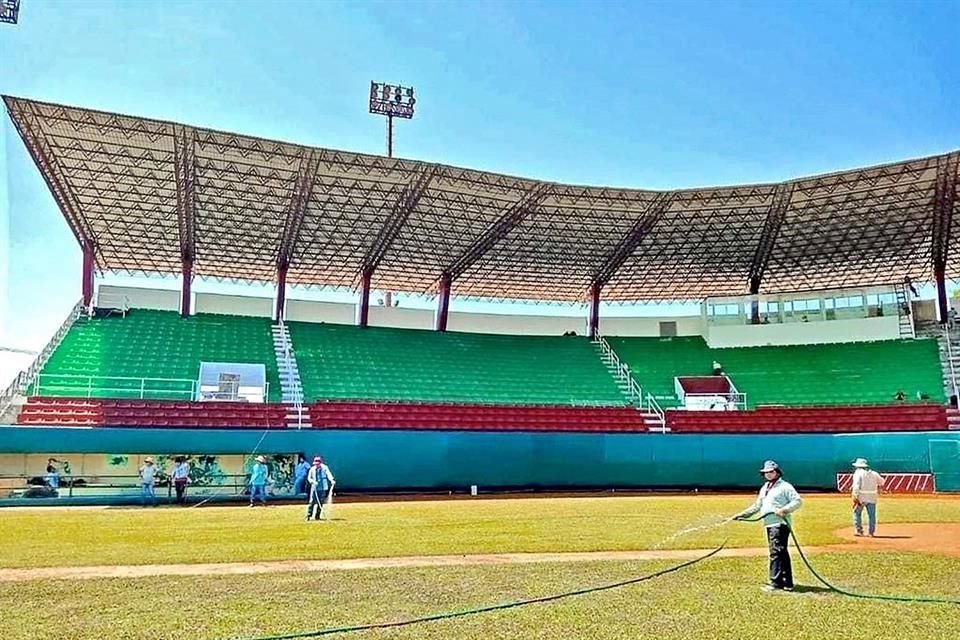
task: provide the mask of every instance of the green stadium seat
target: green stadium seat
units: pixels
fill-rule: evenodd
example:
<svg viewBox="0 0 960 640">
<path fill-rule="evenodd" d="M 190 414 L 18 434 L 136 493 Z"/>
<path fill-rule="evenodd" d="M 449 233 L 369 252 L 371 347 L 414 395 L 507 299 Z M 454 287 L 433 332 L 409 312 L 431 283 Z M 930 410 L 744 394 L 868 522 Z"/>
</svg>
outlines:
<svg viewBox="0 0 960 640">
<path fill-rule="evenodd" d="M 46 396 L 85 396 L 88 392 L 86 378 L 72 380 L 64 375 L 97 376 L 89 393 L 93 397 L 140 397 L 140 383 L 134 380 L 124 381 L 115 378 L 161 378 L 197 380 L 201 361 L 263 363 L 266 369 L 270 401 L 280 402 L 281 391 L 274 351 L 270 319 L 212 314 L 200 314 L 184 319 L 177 312 L 134 309 L 125 317 L 81 318 L 71 328 L 43 368 L 39 392 Z M 150 399 L 183 399 L 189 385 L 152 382 L 147 384 L 145 395 Z"/>
<path fill-rule="evenodd" d="M 335 399 L 358 399 L 398 401 L 607 406 L 622 406 L 627 401 L 586 337 L 562 336 L 516 336 L 369 327 L 364 330 L 355 326 L 291 322 L 289 328 L 307 401 Z"/>
<path fill-rule="evenodd" d="M 628 364 L 636 380 L 646 392 L 653 394 L 663 407 L 675 407 L 678 403 L 674 387 L 674 376 L 710 375 L 713 361 L 719 361 L 739 392 L 746 393 L 748 407 L 767 404 L 806 405 L 877 404 L 892 402 L 897 391 L 902 389 L 910 400 L 915 399 L 917 392 L 928 394 L 930 401 L 945 402 L 937 341 L 930 339 L 901 340 L 812 345 L 801 345 L 714 349 L 709 348 L 701 336 L 688 337 L 656 338 L 607 337 L 608 342 L 621 359 Z"/>
</svg>

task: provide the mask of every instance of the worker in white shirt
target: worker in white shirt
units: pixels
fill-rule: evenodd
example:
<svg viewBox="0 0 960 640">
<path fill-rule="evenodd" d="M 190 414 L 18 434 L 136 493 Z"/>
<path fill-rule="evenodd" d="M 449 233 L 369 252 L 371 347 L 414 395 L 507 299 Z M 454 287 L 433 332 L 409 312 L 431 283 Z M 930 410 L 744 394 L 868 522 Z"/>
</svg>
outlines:
<svg viewBox="0 0 960 640">
<path fill-rule="evenodd" d="M 156 506 L 155 484 L 157 471 L 153 458 L 149 456 L 144 459 L 144 463 L 139 472 L 139 480 L 141 491 L 141 502 L 144 507 L 150 504 L 150 506 Z"/>
<path fill-rule="evenodd" d="M 176 495 L 176 504 L 185 504 L 185 490 L 189 481 L 190 465 L 184 456 L 178 456 L 175 460 L 175 466 L 171 475 Z"/>
<path fill-rule="evenodd" d="M 880 489 L 884 486 L 884 480 L 880 474 L 870 468 L 866 458 L 857 458 L 852 465 L 855 469 L 852 481 L 853 515 L 853 519 L 856 536 L 863 536 L 862 513 L 865 508 L 868 516 L 868 535 L 874 537 L 876 530 L 876 508 Z"/>
</svg>

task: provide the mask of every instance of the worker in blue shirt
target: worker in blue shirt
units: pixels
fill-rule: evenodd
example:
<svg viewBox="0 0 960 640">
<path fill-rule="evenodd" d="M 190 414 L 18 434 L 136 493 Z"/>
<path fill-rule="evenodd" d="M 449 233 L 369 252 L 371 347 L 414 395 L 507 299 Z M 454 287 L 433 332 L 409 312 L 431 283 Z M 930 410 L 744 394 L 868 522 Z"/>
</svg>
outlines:
<svg viewBox="0 0 960 640">
<path fill-rule="evenodd" d="M 294 482 L 293 493 L 297 495 L 304 494 L 307 492 L 307 477 L 312 465 L 307 460 L 304 454 L 300 454 L 298 463 L 295 468 L 294 476 L 295 478 Z"/>
<path fill-rule="evenodd" d="M 259 496 L 262 504 L 266 507 L 266 486 L 269 480 L 269 472 L 264 455 L 258 455 L 251 471 L 250 484 L 250 507 L 254 506 L 256 497 Z"/>
<path fill-rule="evenodd" d="M 762 588 L 766 591 L 792 591 L 794 586 L 791 561 L 788 549 L 788 545 L 792 523 L 791 514 L 802 506 L 802 499 L 791 484 L 782 479 L 782 470 L 774 460 L 767 460 L 759 471 L 765 480 L 754 503 L 749 507 L 735 516 L 734 519 L 743 519 L 758 513 L 762 515 L 767 534 L 769 550 L 769 583 Z"/>
</svg>

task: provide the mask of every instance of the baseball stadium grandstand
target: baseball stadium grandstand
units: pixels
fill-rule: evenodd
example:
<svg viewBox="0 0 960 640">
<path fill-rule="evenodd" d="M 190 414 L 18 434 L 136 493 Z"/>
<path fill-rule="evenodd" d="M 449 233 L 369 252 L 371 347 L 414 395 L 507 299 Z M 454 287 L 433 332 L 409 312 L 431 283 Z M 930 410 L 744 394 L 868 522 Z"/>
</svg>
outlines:
<svg viewBox="0 0 960 640">
<path fill-rule="evenodd" d="M 952 217 L 956 212 L 959 152 L 769 184 L 664 191 L 558 184 L 424 162 L 318 148 L 172 123 L 4 96 L 6 109 L 84 255 L 79 300 L 35 362 L 0 397 L 0 477 L 38 477 L 48 460 L 70 460 L 70 487 L 44 502 L 123 500 L 127 487 L 115 481 L 146 456 L 187 455 L 218 471 L 202 477 L 227 500 L 231 481 L 239 493 L 251 455 L 267 455 L 281 478 L 300 452 L 321 450 L 337 465 L 341 487 L 357 490 L 511 488 L 753 486 L 753 461 L 774 445 L 798 485 L 828 489 L 862 451 L 890 471 L 926 475 L 938 490 L 960 490 L 960 437 L 955 368 L 960 335 L 953 326 L 945 282 L 960 275 Z M 451 298 L 586 304 L 586 316 L 528 316 L 451 312 Z M 673 301 L 698 302 L 699 316 L 601 316 L 601 302 L 629 305 Z M 194 278 L 272 284 L 273 299 L 193 292 Z M 179 277 L 179 291 L 97 284 L 98 273 Z M 287 299 L 287 286 L 355 290 L 356 304 Z M 373 290 L 435 297 L 435 311 L 370 304 Z M 5 500 L 19 503 L 42 494 L 16 485 Z M 919 299 L 914 284 L 934 282 L 936 300 Z"/>
</svg>

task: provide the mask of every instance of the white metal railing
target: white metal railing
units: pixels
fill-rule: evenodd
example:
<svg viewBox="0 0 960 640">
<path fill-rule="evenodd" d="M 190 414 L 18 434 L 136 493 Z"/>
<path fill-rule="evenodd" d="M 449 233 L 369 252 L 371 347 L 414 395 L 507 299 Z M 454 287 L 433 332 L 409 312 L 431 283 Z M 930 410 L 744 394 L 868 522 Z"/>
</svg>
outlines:
<svg viewBox="0 0 960 640">
<path fill-rule="evenodd" d="M 124 317 L 130 309 L 128 296 L 114 293 L 102 293 L 98 291 L 96 307 L 103 308 L 118 309 Z M 87 314 L 93 315 L 94 306 L 92 302 Z"/>
<path fill-rule="evenodd" d="M 648 411 L 656 416 L 660 424 L 662 433 L 666 433 L 665 413 L 653 395 L 654 394 L 647 394 L 647 407 Z"/>
<path fill-rule="evenodd" d="M 34 388 L 35 395 L 61 395 L 75 397 L 90 397 L 104 395 L 108 397 L 134 397 L 138 399 L 152 398 L 157 399 L 175 397 L 194 401 L 197 391 L 197 381 L 188 379 L 105 376 L 74 374 L 38 374 Z"/>
<path fill-rule="evenodd" d="M 83 312 L 82 300 L 78 300 L 73 307 L 54 335 L 28 367 L 20 372 L 0 395 L 0 415 L 4 414 L 10 407 L 16 398 L 24 394 L 29 387 L 35 380 L 52 353 L 60 343 L 75 321 Z"/>
<path fill-rule="evenodd" d="M 642 406 L 643 398 L 642 389 L 630 373 L 628 366 L 620 360 L 603 336 L 597 335 L 595 342 L 600 346 L 602 355 L 607 359 L 609 365 L 613 368 L 618 379 L 622 382 L 626 384 L 630 400 L 639 406 Z"/>
<path fill-rule="evenodd" d="M 693 405 L 702 405 L 691 410 L 724 411 L 741 411 L 746 409 L 746 394 L 730 392 L 732 393 L 686 393 L 682 400 L 687 406 L 687 400 L 691 400 Z M 702 398 L 703 402 L 696 402 Z"/>
<path fill-rule="evenodd" d="M 959 398 L 956 372 L 952 354 L 952 336 L 948 325 L 944 325 L 943 330 L 943 337 L 946 344 L 947 356 L 947 360 L 949 365 L 950 377 L 950 381 L 953 395 Z"/>
<path fill-rule="evenodd" d="M 283 363 L 290 378 L 288 378 L 289 392 L 297 418 L 297 428 L 301 429 L 303 425 L 303 397 L 302 384 L 299 378 L 299 371 L 296 367 L 297 375 L 293 377 L 295 358 L 292 352 L 292 346 L 289 337 L 288 331 L 284 322 L 281 318 L 279 321 L 279 331 L 282 351 Z"/>
<path fill-rule="evenodd" d="M 641 409 L 646 408 L 648 412 L 656 416 L 661 427 L 665 432 L 665 413 L 652 394 L 647 393 L 645 398 L 642 388 L 632 375 L 628 366 L 619 357 L 602 335 L 598 334 L 594 340 L 600 347 L 603 357 L 607 359 L 608 364 L 613 368 L 618 379 L 626 385 L 630 401 L 637 407 Z"/>
<path fill-rule="evenodd" d="M 693 404 L 692 410 L 745 410 L 747 406 L 747 395 L 738 391 L 729 377 L 725 376 L 729 386 L 729 391 L 721 392 L 688 393 L 683 386 L 680 376 L 675 376 L 675 394 L 683 407 L 690 409 Z"/>
<path fill-rule="evenodd" d="M 198 380 L 196 388 L 197 390 L 195 400 L 207 402 L 251 402 L 250 397 L 262 398 L 253 403 L 269 402 L 269 396 L 270 382 L 265 382 L 262 389 L 258 386 L 252 386 L 240 387 L 239 385 L 233 390 L 224 392 L 219 390 L 219 385 L 216 390 L 204 390 L 204 385 L 201 385 Z M 256 391 L 241 392 L 241 389 L 249 389 Z M 154 391 L 147 389 L 151 393 Z"/>
</svg>

